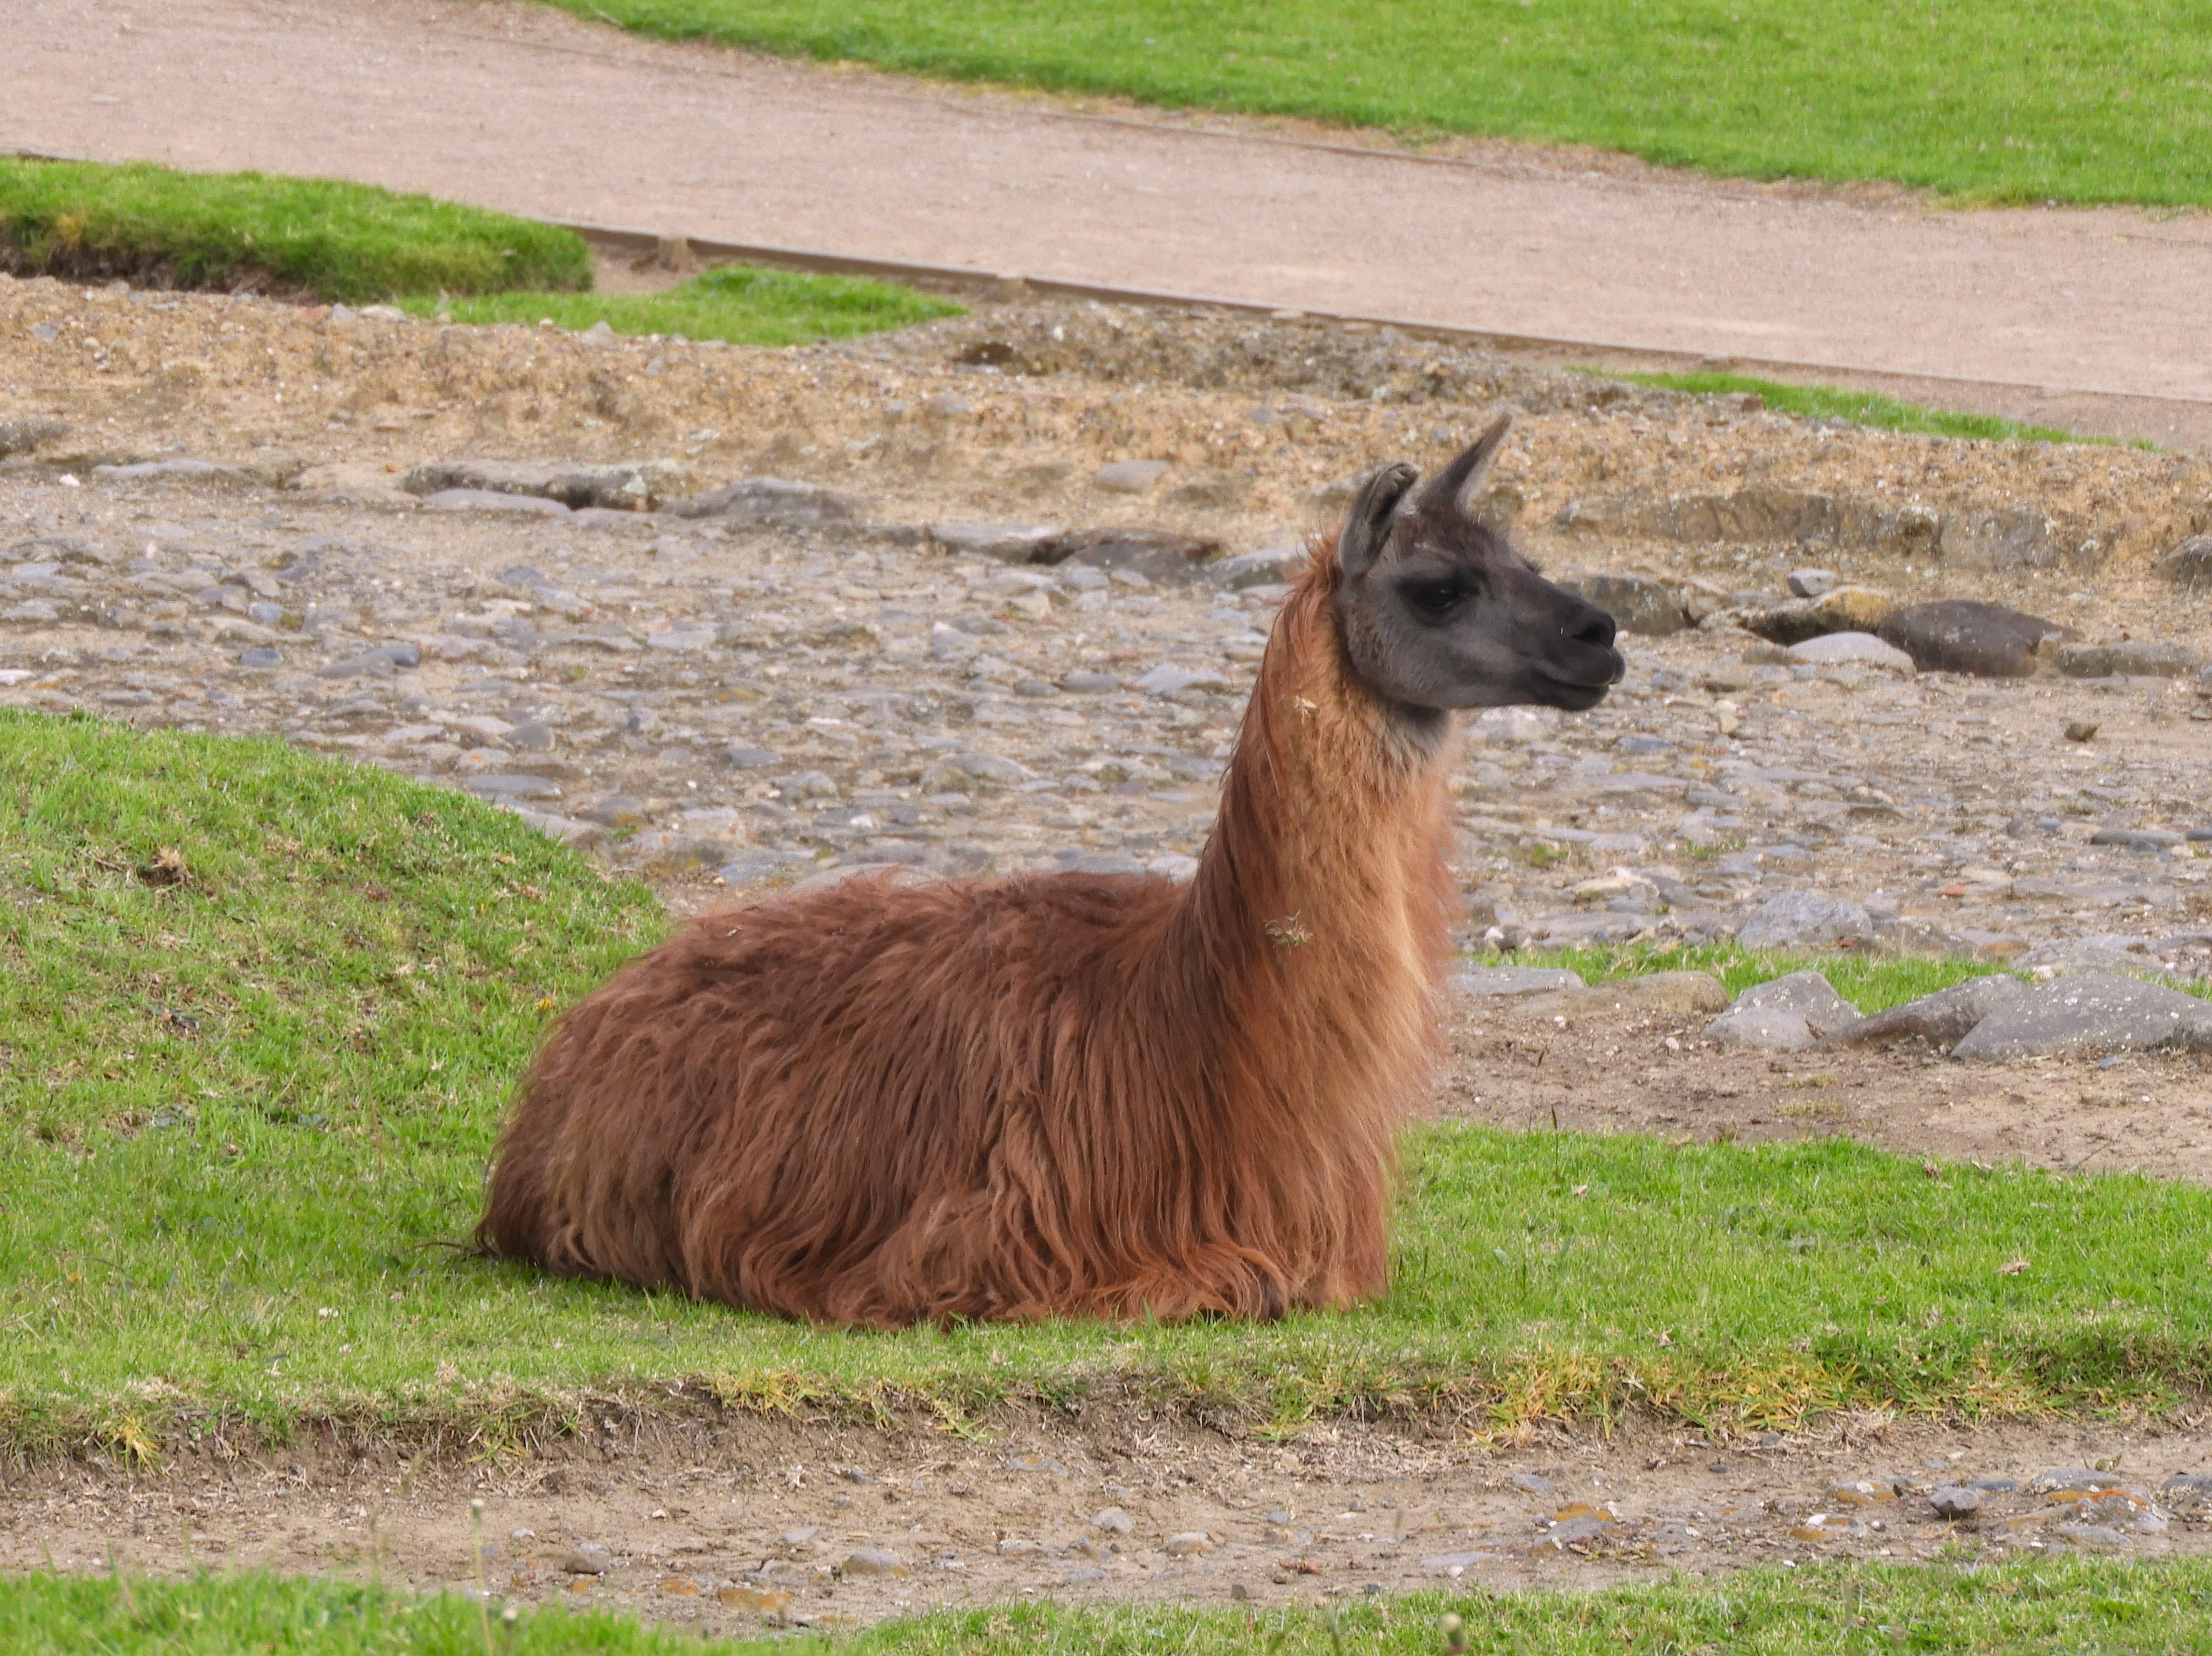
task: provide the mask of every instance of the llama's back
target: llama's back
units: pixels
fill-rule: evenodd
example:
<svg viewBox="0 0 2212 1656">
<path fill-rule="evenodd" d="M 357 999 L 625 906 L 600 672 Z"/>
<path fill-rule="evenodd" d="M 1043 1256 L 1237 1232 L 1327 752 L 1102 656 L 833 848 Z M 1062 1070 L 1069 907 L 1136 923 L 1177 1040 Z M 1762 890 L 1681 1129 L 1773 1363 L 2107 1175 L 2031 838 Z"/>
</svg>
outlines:
<svg viewBox="0 0 2212 1656">
<path fill-rule="evenodd" d="M 535 1061 L 500 1148 L 480 1236 L 495 1251 L 572 1275 L 603 1275 L 818 1320 L 894 1324 L 929 1318 L 1038 1316 L 1083 1300 L 1115 1218 L 1093 1209 L 1096 1179 L 1157 1169 L 1204 1148 L 1159 1143 L 1158 1116 L 1116 1105 L 1204 1081 L 1204 1055 L 1154 1050 L 1129 1032 L 1163 1029 L 1156 947 L 1179 901 L 1179 887 L 1150 878 L 1063 875 L 901 886 L 877 878 L 699 919 L 623 969 L 563 1018 Z"/>
</svg>

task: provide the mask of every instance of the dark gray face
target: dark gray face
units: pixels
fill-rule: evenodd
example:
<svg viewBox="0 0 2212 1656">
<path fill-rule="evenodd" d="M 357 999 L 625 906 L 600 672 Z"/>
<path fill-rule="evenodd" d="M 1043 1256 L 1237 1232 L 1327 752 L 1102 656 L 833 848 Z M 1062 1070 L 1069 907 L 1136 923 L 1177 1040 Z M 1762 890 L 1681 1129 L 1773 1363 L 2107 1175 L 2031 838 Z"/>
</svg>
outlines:
<svg viewBox="0 0 2212 1656">
<path fill-rule="evenodd" d="M 1544 579 L 1498 533 L 1475 521 L 1468 508 L 1504 441 L 1508 421 L 1502 417 L 1473 446 L 1416 493 L 1417 471 L 1402 462 L 1386 468 L 1368 483 L 1352 508 L 1340 541 L 1339 615 L 1352 664 L 1364 682 L 1389 702 L 1409 709 L 1471 709 L 1529 703 L 1578 710 L 1595 705 L 1625 671 L 1609 614 Z"/>
</svg>

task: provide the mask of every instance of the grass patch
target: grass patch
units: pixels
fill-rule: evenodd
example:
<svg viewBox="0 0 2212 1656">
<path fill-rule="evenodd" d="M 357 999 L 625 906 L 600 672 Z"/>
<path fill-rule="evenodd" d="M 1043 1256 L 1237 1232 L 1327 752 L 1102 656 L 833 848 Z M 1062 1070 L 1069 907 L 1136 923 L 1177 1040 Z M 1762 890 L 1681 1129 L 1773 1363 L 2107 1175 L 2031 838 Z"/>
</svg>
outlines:
<svg viewBox="0 0 2212 1656">
<path fill-rule="evenodd" d="M 599 1610 L 519 1610 L 510 1623 L 497 1605 L 483 1607 L 456 1595 L 420 1597 L 374 1585 L 248 1571 L 170 1581 L 119 1573 L 102 1577 L 43 1574 L 0 1580 L 0 1646 L 15 1656 L 74 1656 L 93 1650 L 108 1656 L 211 1656 L 312 1652 L 322 1656 L 673 1656 L 677 1653 L 736 1649 Z"/>
<path fill-rule="evenodd" d="M 179 172 L 148 163 L 118 166 L 0 158 L 0 267 L 86 280 L 117 278 L 192 289 L 258 288 L 356 303 L 425 292 L 479 294 L 514 289 L 571 289 L 590 286 L 591 261 L 585 242 L 573 232 L 430 198 L 335 180 Z"/>
<path fill-rule="evenodd" d="M 1892 957 L 1854 952 L 1837 952 L 1819 955 L 1790 955 L 1749 951 L 1730 941 L 1659 948 L 1632 944 L 1594 944 L 1582 948 L 1526 953 L 1514 956 L 1513 964 L 1572 969 L 1592 984 L 1667 971 L 1702 971 L 1717 977 L 1732 997 L 1753 985 L 1801 970 L 1820 971 L 1844 999 L 1869 1015 L 2004 968 L 1968 960 L 1926 957 Z"/>
<path fill-rule="evenodd" d="M 2212 1191 L 2140 1178 L 1959 1168 L 1934 1181 L 1917 1165 L 1844 1142 L 1741 1148 L 1435 1126 L 1410 1135 L 1393 1292 L 1374 1307 L 1264 1326 L 1060 1324 L 841 1335 L 606 1284 L 562 1282 L 460 1253 L 503 1104 L 547 1018 L 663 928 L 650 896 L 470 798 L 257 742 L 0 712 L 0 1447 L 40 1455 L 92 1447 L 151 1462 L 181 1437 L 281 1438 L 309 1419 L 502 1443 L 575 1420 L 585 1387 L 647 1399 L 681 1382 L 738 1408 L 872 1407 L 918 1399 L 958 1418 L 1006 1399 L 1120 1391 L 1237 1414 L 1260 1429 L 1293 1429 L 1317 1414 L 1452 1409 L 1476 1427 L 1653 1407 L 1700 1423 L 1790 1425 L 1844 1403 L 1978 1416 L 2160 1406 L 2212 1381 Z"/>
<path fill-rule="evenodd" d="M 2185 0 L 2119 0 L 2094 9 L 1995 0 L 1972 8 L 1895 6 L 1869 0 L 1809 8 L 1784 0 L 1443 0 L 1346 7 L 1338 0 L 1131 0 L 1110 6 L 1039 0 L 554 0 L 578 15 L 672 38 L 699 38 L 908 71 L 1131 96 L 1163 106 L 1285 113 L 1412 133 L 1465 132 L 1604 146 L 1665 163 L 1763 178 L 1889 179 L 1984 201 L 2130 201 L 2179 206 L 2212 204 L 2212 143 L 2207 143 L 2206 88 L 2212 85 L 2212 15 Z"/>
<path fill-rule="evenodd" d="M 2094 1656 L 2198 1651 L 2212 1640 L 2212 1562 L 2195 1558 L 2153 1563 L 2070 1557 L 1984 1566 L 1858 1563 L 1743 1570 L 1712 1580 L 1679 1574 L 1594 1592 L 1419 1593 L 1330 1608 L 1200 1609 L 1170 1604 L 1074 1608 L 1038 1603 L 944 1610 L 890 1621 L 835 1640 L 785 1635 L 771 1640 L 702 1640 L 602 1612 L 521 1611 L 511 1624 L 458 1597 L 417 1598 L 338 1581 L 245 1573 L 177 1581 L 38 1574 L 0 1582 L 0 1642 L 21 1656 L 53 1656 L 94 1648 L 114 1656 L 224 1656 L 239 1650 L 345 1656 L 661 1656 L 676 1652 L 846 1651 L 861 1656 L 1137 1656 L 1167 1650 L 1189 1656 L 1335 1656 L 1348 1648 L 1389 1656 L 1439 1656 L 1443 1616 L 1458 1616 L 1468 1650 L 1481 1656 L 1620 1656 L 1725 1650 L 1792 1656 L 1898 1651 L 2075 1652 Z"/>
<path fill-rule="evenodd" d="M 2010 440 L 2114 445 L 2116 441 L 1991 416 L 1933 409 L 1880 394 L 1826 387 L 1807 387 L 1724 373 L 1614 373 L 1590 368 L 1584 371 L 1692 394 L 1753 393 L 1771 411 L 1810 418 L 1831 418 L 1882 430 L 1996 441 Z"/>
<path fill-rule="evenodd" d="M 499 294 L 447 300 L 417 298 L 404 301 L 407 309 L 422 316 L 449 311 L 456 321 L 469 324 L 556 322 L 563 328 L 584 331 L 604 320 L 617 333 L 674 335 L 761 346 L 783 346 L 887 331 L 963 312 L 956 303 L 865 278 L 799 274 L 737 265 L 714 268 L 664 292 L 647 295 L 555 293 Z"/>
</svg>

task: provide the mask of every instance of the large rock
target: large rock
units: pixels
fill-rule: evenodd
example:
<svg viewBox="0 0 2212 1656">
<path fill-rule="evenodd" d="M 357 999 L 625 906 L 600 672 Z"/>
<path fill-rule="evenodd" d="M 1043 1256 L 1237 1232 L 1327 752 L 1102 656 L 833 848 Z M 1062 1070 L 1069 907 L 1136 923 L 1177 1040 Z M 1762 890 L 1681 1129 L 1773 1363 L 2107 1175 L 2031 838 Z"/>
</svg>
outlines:
<svg viewBox="0 0 2212 1656">
<path fill-rule="evenodd" d="M 1745 627 L 1759 636 L 1787 647 L 1830 634 L 1871 631 L 1899 606 L 1893 596 L 1872 588 L 1842 585 L 1814 597 L 1792 600 L 1743 618 Z"/>
<path fill-rule="evenodd" d="M 1844 665 L 1870 667 L 1894 672 L 1911 673 L 1916 670 L 1912 657 L 1869 632 L 1841 631 L 1822 635 L 1791 647 L 1788 653 L 1796 661 L 1813 665 Z"/>
<path fill-rule="evenodd" d="M 1886 1045 L 1917 1038 L 1943 1050 L 1954 1047 L 1999 1005 L 2027 989 L 2021 980 L 2003 972 L 1982 977 L 1840 1026 L 1827 1037 L 1831 1045 Z"/>
<path fill-rule="evenodd" d="M 1938 671 L 1989 677 L 2029 677 L 2036 671 L 2039 645 L 2070 636 L 2070 630 L 2040 618 L 1981 600 L 1945 600 L 1902 607 L 1890 613 L 1873 630 L 1880 639 L 1905 652 L 1922 672 Z"/>
<path fill-rule="evenodd" d="M 1621 630 L 1644 636 L 1667 636 L 1684 630 L 1689 624 L 1679 599 L 1667 585 L 1645 576 L 1618 572 L 1581 573 L 1569 571 L 1558 582 L 1606 611 Z"/>
<path fill-rule="evenodd" d="M 2189 537 L 2158 560 L 2152 573 L 2187 590 L 2212 589 L 2212 534 L 2197 534 Z"/>
<path fill-rule="evenodd" d="M 1741 1046 L 1759 1050 L 1796 1051 L 1814 1045 L 1817 1038 L 1804 1018 L 1784 1007 L 1733 1007 L 1705 1026 L 1704 1037 L 1722 1045 Z"/>
<path fill-rule="evenodd" d="M 1747 988 L 1737 998 L 1731 1009 L 1765 1008 L 1784 1010 L 1800 1017 L 1815 1037 L 1825 1037 L 1859 1019 L 1857 1008 L 1842 998 L 1820 972 L 1802 970 Z"/>
<path fill-rule="evenodd" d="M 574 510 L 591 507 L 623 510 L 653 510 L 690 484 L 691 472 L 681 464 L 670 460 L 605 465 L 574 465 L 559 462 L 521 462 L 465 459 L 428 463 L 413 467 L 400 485 L 408 493 L 426 498 L 457 490 L 552 499 Z"/>
<path fill-rule="evenodd" d="M 1464 993 L 1478 996 L 1516 996 L 1584 988 L 1583 978 L 1570 970 L 1510 966 L 1490 967 L 1474 965 L 1459 974 L 1455 985 Z"/>
<path fill-rule="evenodd" d="M 1761 904 L 1738 930 L 1736 941 L 1743 948 L 1771 950 L 1797 947 L 1850 946 L 1864 943 L 1874 936 L 1874 924 L 1866 909 L 1856 904 L 1815 890 L 1780 894 Z"/>
<path fill-rule="evenodd" d="M 932 525 L 928 532 L 930 539 L 950 553 L 980 555 L 1016 565 L 1049 561 L 1066 532 L 1061 526 L 1051 524 L 1018 524 L 977 521 L 967 521 Z"/>
<path fill-rule="evenodd" d="M 1228 590 L 1239 590 L 1256 586 L 1290 582 L 1307 564 L 1308 557 L 1304 545 L 1282 545 L 1215 560 L 1203 566 L 1202 574 L 1210 583 Z"/>
<path fill-rule="evenodd" d="M 2161 985 L 2101 972 L 2089 972 L 2059 978 L 2001 1002 L 1954 1047 L 1954 1056 L 1964 1059 L 2008 1059 L 2053 1052 L 2085 1053 L 2182 1046 L 2212 1050 L 2212 1004 Z"/>
<path fill-rule="evenodd" d="M 2075 643 L 2063 645 L 2056 653 L 2058 672 L 2069 677 L 2095 679 L 2116 676 L 2184 677 L 2197 672 L 2203 664 L 2203 657 L 2193 648 L 2179 643 L 2143 641 L 2127 641 L 2100 644 Z"/>
<path fill-rule="evenodd" d="M 717 489 L 671 502 L 666 508 L 671 514 L 682 517 L 715 517 L 740 526 L 770 525 L 808 526 L 847 523 L 857 516 L 857 504 L 848 496 L 820 485 L 768 476 L 739 480 Z"/>
<path fill-rule="evenodd" d="M 1161 584 L 1185 585 L 1204 579 L 1204 563 L 1220 551 L 1219 541 L 1166 530 L 1129 528 L 1079 531 L 1062 537 L 1054 546 L 1059 556 L 1048 560 L 1108 570 L 1128 569 Z"/>
</svg>

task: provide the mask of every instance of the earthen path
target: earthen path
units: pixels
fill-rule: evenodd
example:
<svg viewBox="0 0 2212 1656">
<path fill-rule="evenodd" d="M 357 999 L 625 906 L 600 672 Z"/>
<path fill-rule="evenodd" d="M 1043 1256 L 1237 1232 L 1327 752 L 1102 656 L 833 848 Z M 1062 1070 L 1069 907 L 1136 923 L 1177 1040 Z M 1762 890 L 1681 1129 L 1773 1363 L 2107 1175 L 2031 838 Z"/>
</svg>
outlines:
<svg viewBox="0 0 2212 1656">
<path fill-rule="evenodd" d="M 2212 216 L 2100 209 L 1948 212 L 1899 193 L 1765 186 L 1673 174 L 1589 155 L 1474 143 L 1423 157 L 1362 138 L 1280 125 L 1171 120 L 647 41 L 532 6 L 417 0 L 10 0 L 0 19 L 0 145 L 88 156 L 337 175 L 435 192 L 542 217 L 1410 321 L 1683 356 L 1789 363 L 1924 398 L 2212 448 Z"/>
</svg>

